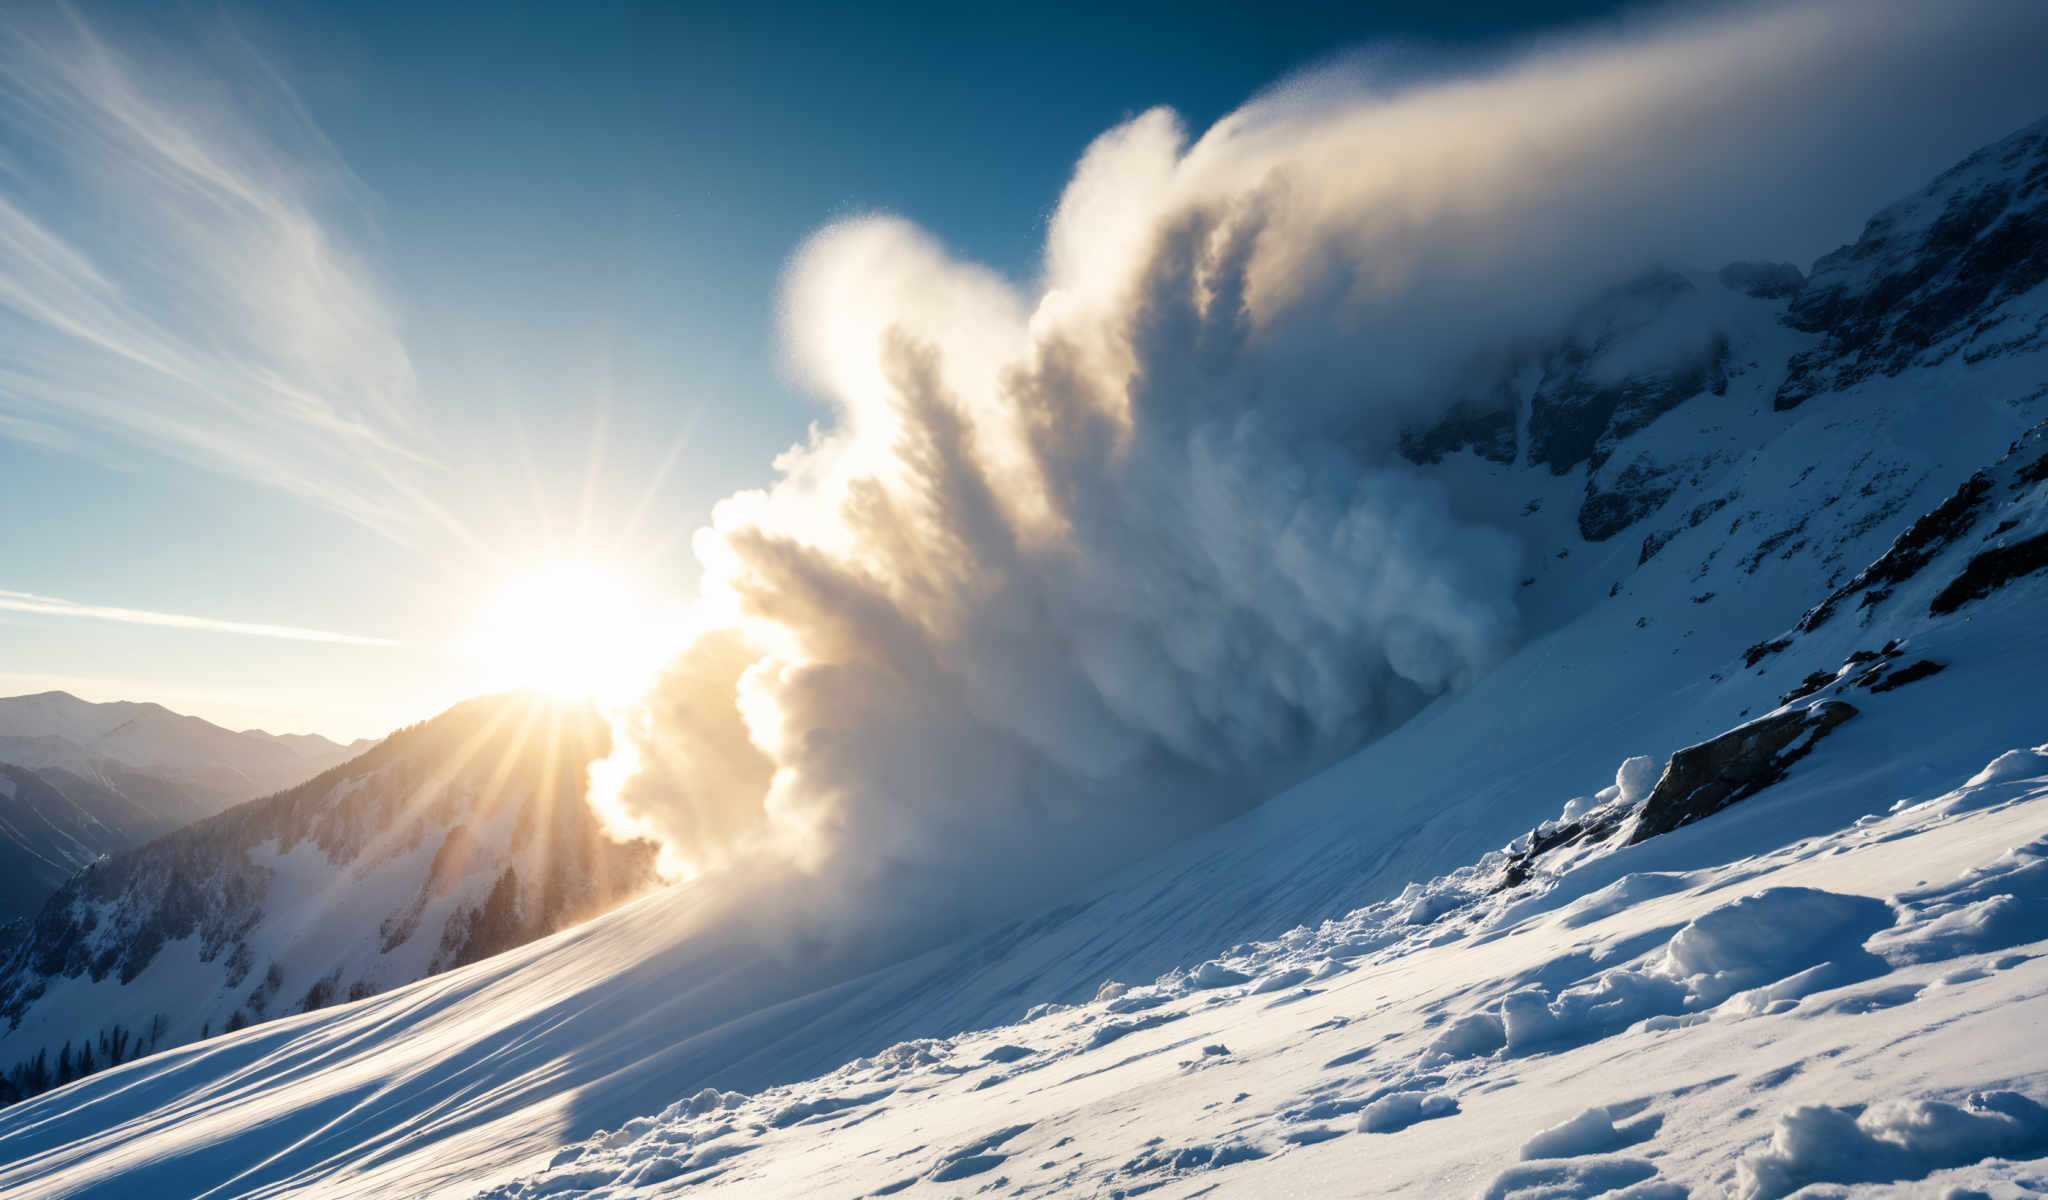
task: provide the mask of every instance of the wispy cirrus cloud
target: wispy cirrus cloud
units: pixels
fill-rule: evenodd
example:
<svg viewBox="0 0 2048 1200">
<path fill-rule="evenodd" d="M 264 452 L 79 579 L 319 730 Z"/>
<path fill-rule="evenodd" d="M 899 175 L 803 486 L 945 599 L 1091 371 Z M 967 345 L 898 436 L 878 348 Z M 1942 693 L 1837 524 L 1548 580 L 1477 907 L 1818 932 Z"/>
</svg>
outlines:
<svg viewBox="0 0 2048 1200">
<path fill-rule="evenodd" d="M 20 591 L 0 590 L 0 610 L 50 616 L 102 621 L 252 637 L 366 647 L 394 647 L 401 643 L 392 639 L 285 625 L 233 621 L 208 617 L 85 603 Z"/>
<path fill-rule="evenodd" d="M 158 52 L 141 39 L 113 40 L 67 9 L 0 31 L 0 338 L 9 348 L 0 366 L 0 436 L 50 443 L 120 444 L 287 490 L 403 541 L 444 516 L 426 492 L 438 468 L 397 310 L 357 245 L 369 230 L 358 186 L 289 87 L 243 41 L 224 35 L 203 54 Z"/>
</svg>

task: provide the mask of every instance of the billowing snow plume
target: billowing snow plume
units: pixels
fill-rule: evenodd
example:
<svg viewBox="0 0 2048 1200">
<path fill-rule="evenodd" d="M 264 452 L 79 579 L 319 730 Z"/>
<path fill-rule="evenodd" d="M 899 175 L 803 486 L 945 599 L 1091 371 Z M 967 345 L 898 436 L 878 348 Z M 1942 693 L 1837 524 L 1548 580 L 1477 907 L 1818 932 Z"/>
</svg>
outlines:
<svg viewBox="0 0 2048 1200">
<path fill-rule="evenodd" d="M 1810 255 L 1854 233 L 1854 218 L 1958 152 L 2031 114 L 2044 96 L 2023 94 L 2043 43 L 2030 5 L 1860 4 L 1748 9 L 1543 49 L 1482 72 L 1389 87 L 1357 63 L 1293 82 L 1231 115 L 1192 143 L 1171 112 L 1145 112 L 1091 146 L 1051 218 L 1043 277 L 1028 290 L 958 260 L 901 220 L 864 218 L 825 229 L 797 256 L 787 280 L 786 333 L 801 375 L 834 405 L 832 419 L 780 460 L 774 485 L 726 500 L 696 542 L 717 627 L 682 655 L 631 722 L 639 770 L 611 802 L 617 823 L 658 837 L 692 866 L 791 864 L 827 884 L 826 894 L 945 923 L 1015 903 L 1228 815 L 1475 678 L 1517 643 L 1522 546 L 1393 452 L 1398 427 L 1446 410 L 1587 297 L 1657 262 Z"/>
</svg>

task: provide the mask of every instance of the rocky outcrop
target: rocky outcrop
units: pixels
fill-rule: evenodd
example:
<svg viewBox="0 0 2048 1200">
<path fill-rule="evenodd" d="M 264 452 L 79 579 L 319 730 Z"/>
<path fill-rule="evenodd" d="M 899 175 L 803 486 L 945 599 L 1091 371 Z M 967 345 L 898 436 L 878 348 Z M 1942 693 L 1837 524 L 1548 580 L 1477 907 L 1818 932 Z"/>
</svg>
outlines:
<svg viewBox="0 0 2048 1200">
<path fill-rule="evenodd" d="M 1529 406 L 1529 460 L 1561 475 L 1583 463 L 1598 468 L 1618 443 L 1685 401 L 1704 392 L 1720 393 L 1727 385 L 1728 340 L 1720 331 L 1703 329 L 1696 343 L 1620 369 L 1611 361 L 1632 349 L 1631 340 L 1652 326 L 1662 314 L 1696 288 L 1691 281 L 1674 271 L 1655 271 L 1596 301 L 1573 322 L 1571 334 L 1548 356 Z"/>
<path fill-rule="evenodd" d="M 1791 306 L 1787 323 L 1824 338 L 1820 345 L 1795 357 L 1774 401 L 1778 410 L 1792 409 L 1818 393 L 1846 388 L 1877 374 L 1895 375 L 1914 363 L 1939 361 L 1957 352 L 1970 360 L 2037 347 L 2048 334 L 2042 320 L 1994 311 L 2001 303 L 2048 281 L 2048 121 L 2041 121 L 1971 156 L 1919 193 L 1881 212 L 1867 224 L 1857 242 L 1821 258 Z"/>
<path fill-rule="evenodd" d="M 1885 553 L 1840 588 L 1802 615 L 1796 630 L 1809 633 L 1824 624 L 1850 599 L 1859 597 L 1858 609 L 1867 609 L 1885 601 L 1897 586 L 1916 576 L 1926 565 L 1971 530 L 1980 515 L 1993 486 L 1987 475 L 1980 471 L 1964 482 L 1946 501 L 1921 517 L 1892 543 Z"/>
<path fill-rule="evenodd" d="M 1859 713 L 1855 707 L 1843 701 L 1824 701 L 1810 708 L 1785 711 L 1752 721 L 1706 742 L 1675 752 L 1644 806 L 1628 844 L 1634 844 L 1696 822 L 1761 791 L 1782 779 L 1789 767 L 1807 755 L 1821 738 Z"/>
<path fill-rule="evenodd" d="M 1469 449 L 1482 459 L 1501 464 L 1513 464 L 1518 452 L 1518 414 L 1514 396 L 1508 388 L 1502 386 L 1488 402 L 1469 402 L 1455 406 L 1445 417 L 1426 429 L 1403 429 L 1399 447 L 1404 457 L 1420 465 L 1435 464 L 1454 452 Z"/>
<path fill-rule="evenodd" d="M 1743 261 L 1727 264 L 1719 274 L 1720 282 L 1726 287 L 1757 299 L 1782 299 L 1797 295 L 1805 285 L 1805 275 L 1791 262 Z"/>
<path fill-rule="evenodd" d="M 1982 598 L 2020 577 L 2048 569 L 2048 532 L 2005 546 L 1997 547 L 1974 556 L 1961 573 L 1938 593 L 1930 603 L 1930 613 L 1937 616 L 1952 613 L 1971 601 Z"/>
</svg>

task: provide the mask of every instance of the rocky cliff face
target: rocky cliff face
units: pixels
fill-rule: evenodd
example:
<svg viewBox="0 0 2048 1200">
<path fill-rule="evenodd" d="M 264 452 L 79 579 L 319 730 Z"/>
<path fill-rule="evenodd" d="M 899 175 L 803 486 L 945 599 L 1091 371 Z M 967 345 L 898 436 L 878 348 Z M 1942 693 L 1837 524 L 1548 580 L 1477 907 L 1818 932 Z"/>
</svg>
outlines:
<svg viewBox="0 0 2048 1200">
<path fill-rule="evenodd" d="M 1820 345 L 1796 355 L 1774 401 L 1780 410 L 1794 408 L 1816 393 L 1847 388 L 1875 375 L 1895 376 L 1912 364 L 1935 365 L 1953 356 L 1970 362 L 2039 348 L 2048 329 L 2048 311 L 2039 300 L 2014 304 L 2048 278 L 2048 119 L 1977 152 L 1913 196 L 1882 211 L 1868 223 L 1857 241 L 1822 258 L 1790 304 L 1788 324 L 1821 337 Z"/>
<path fill-rule="evenodd" d="M 1986 406 L 2026 409 L 2048 396 L 2048 384 L 2023 366 L 2048 335 L 2048 121 L 2041 121 L 1979 152 L 1870 220 L 1856 241 L 1823 257 L 1804 275 L 1794 264 L 1740 261 L 1711 274 L 1661 269 L 1624 281 L 1562 320 L 1551 338 L 1502 351 L 1499 366 L 1447 418 L 1401 431 L 1401 450 L 1416 465 L 1435 469 L 1462 459 L 1529 495 L 1529 515 L 1562 499 L 1540 476 L 1576 486 L 1569 530 L 1536 520 L 1534 587 L 1563 569 L 1544 565 L 1628 533 L 1640 566 L 1687 529 L 1718 526 L 1729 533 L 1769 526 L 1767 537 L 1743 556 L 1750 574 L 1789 553 L 1818 549 L 1845 567 L 1844 546 L 1916 507 L 1938 464 L 1889 451 L 1908 410 L 1948 406 L 1959 425 L 1975 422 Z M 1835 453 L 1802 466 L 1813 478 L 1805 497 L 1770 494 L 1787 481 L 1758 478 L 1752 464 L 1789 428 L 1789 414 L 1815 395 L 1870 392 L 1866 413 L 1839 428 Z M 1948 431 L 1931 429 L 1925 441 L 1946 451 Z M 1959 391 L 1930 400 L 1951 372 Z M 1887 390 L 1898 386 L 1916 394 L 1895 406 Z"/>
</svg>

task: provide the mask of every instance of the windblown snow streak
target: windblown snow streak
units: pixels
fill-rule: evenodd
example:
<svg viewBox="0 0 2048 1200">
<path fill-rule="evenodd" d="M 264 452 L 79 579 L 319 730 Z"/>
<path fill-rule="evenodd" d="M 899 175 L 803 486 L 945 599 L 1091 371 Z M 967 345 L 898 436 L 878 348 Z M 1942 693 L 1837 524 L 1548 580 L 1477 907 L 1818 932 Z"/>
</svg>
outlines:
<svg viewBox="0 0 2048 1200">
<path fill-rule="evenodd" d="M 1810 256 L 1850 232 L 1873 195 L 1900 189 L 2040 102 L 2026 81 L 2044 37 L 2026 5 L 1803 5 L 1734 11 L 1535 51 L 1485 72 L 1389 87 L 1359 62 L 1299 80 L 1251 103 L 1191 143 L 1174 114 L 1155 109 L 1107 133 L 1085 154 L 1050 223 L 1043 278 L 1028 290 L 958 260 L 901 220 L 868 217 L 825 229 L 798 255 L 787 278 L 786 333 L 801 376 L 833 403 L 833 421 L 782 458 L 772 487 L 728 499 L 696 543 L 717 628 L 684 653 L 629 725 L 641 771 L 612 800 L 610 817 L 701 870 L 735 861 L 793 863 L 874 906 L 871 884 L 930 921 L 970 918 L 961 902 L 1000 910 L 1236 811 L 1483 674 L 1520 638 L 1521 545 L 1476 501 L 1400 458 L 1397 434 L 1513 386 L 1519 354 L 1558 332 L 1559 316 L 1659 263 Z"/>
</svg>

